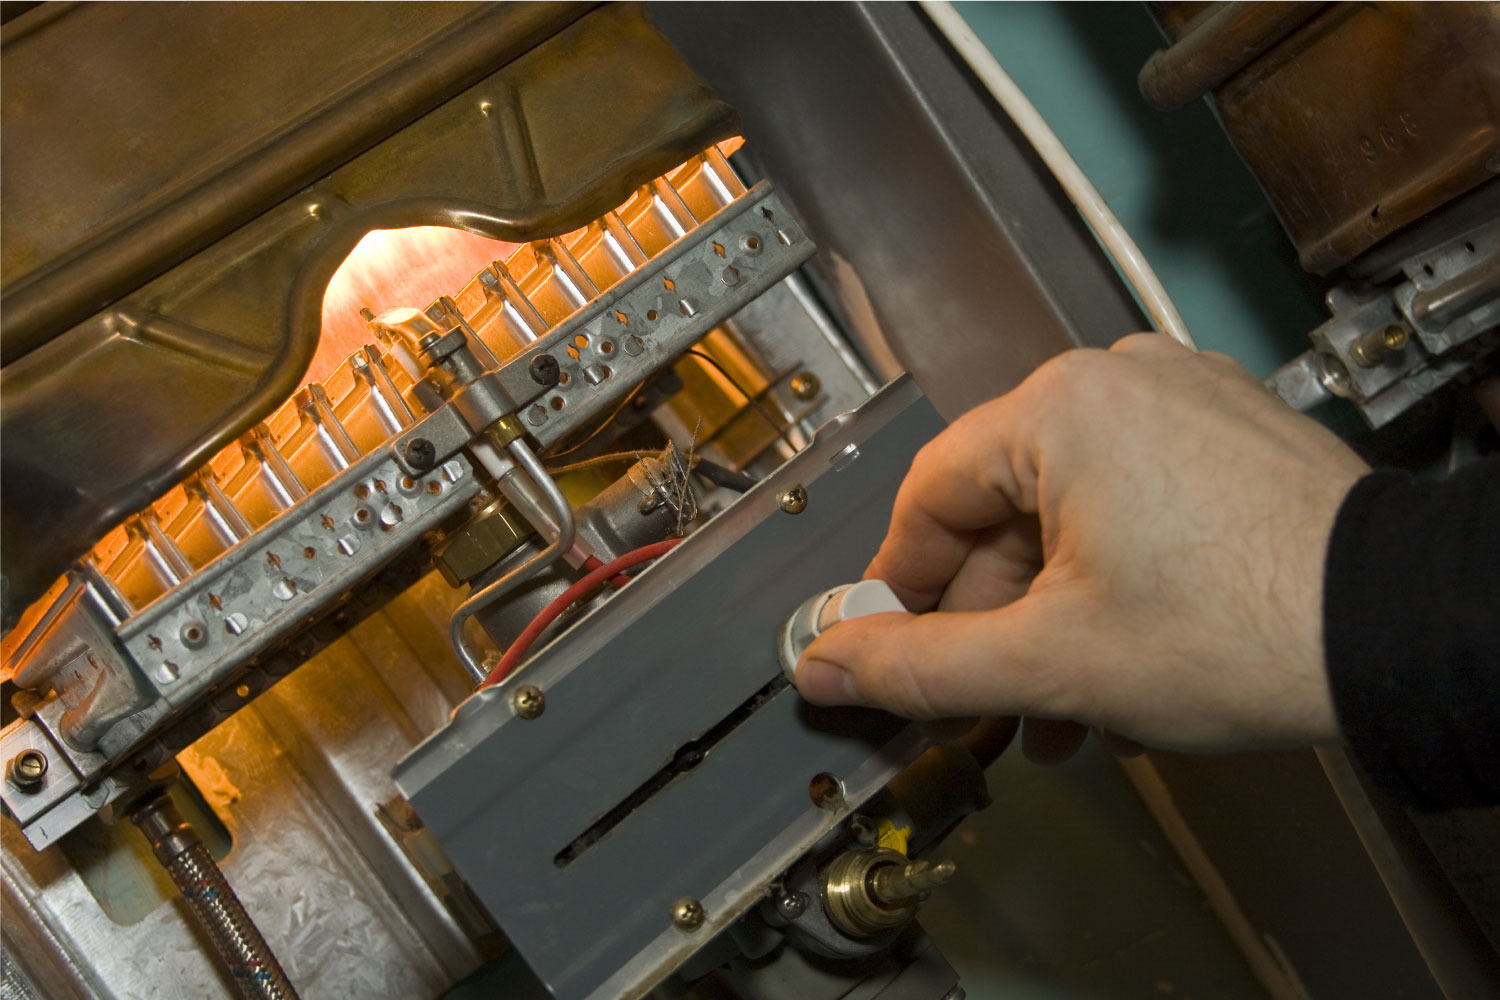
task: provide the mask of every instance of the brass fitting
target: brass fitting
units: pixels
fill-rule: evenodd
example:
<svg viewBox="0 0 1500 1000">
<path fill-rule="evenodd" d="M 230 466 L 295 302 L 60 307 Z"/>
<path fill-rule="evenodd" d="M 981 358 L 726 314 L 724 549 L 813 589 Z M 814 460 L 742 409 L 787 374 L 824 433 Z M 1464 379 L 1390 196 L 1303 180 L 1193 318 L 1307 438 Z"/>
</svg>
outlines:
<svg viewBox="0 0 1500 1000">
<path fill-rule="evenodd" d="M 525 429 L 521 422 L 514 414 L 502 417 L 486 430 L 486 435 L 493 444 L 502 451 L 513 441 L 525 435 Z"/>
<path fill-rule="evenodd" d="M 870 937 L 903 925 L 915 915 L 923 894 L 950 880 L 957 870 L 951 859 L 935 865 L 927 861 L 910 862 L 902 853 L 886 848 L 845 852 L 831 863 L 825 875 L 825 908 L 832 923 L 841 931 L 854 937 Z"/>
<path fill-rule="evenodd" d="M 1359 366 L 1368 368 L 1377 366 L 1387 358 L 1403 350 L 1406 346 L 1408 339 L 1406 328 L 1393 324 L 1381 329 L 1368 332 L 1357 339 L 1351 347 L 1350 354 Z"/>
<path fill-rule="evenodd" d="M 518 548 L 535 534 L 535 530 L 526 519 L 503 500 L 496 500 L 451 534 L 434 552 L 435 564 L 449 585 L 456 587 L 477 577 Z"/>
</svg>

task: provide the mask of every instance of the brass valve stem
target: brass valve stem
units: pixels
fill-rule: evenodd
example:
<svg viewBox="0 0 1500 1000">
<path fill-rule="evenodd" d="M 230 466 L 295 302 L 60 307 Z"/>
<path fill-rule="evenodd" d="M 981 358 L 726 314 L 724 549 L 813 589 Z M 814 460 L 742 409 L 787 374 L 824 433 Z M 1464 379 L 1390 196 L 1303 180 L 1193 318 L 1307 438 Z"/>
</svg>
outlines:
<svg viewBox="0 0 1500 1000">
<path fill-rule="evenodd" d="M 1407 331 L 1401 326 L 1393 324 L 1378 330 L 1368 332 L 1357 339 L 1350 349 L 1350 354 L 1359 366 L 1369 368 L 1377 366 L 1390 357 L 1404 350 L 1408 341 Z"/>
<path fill-rule="evenodd" d="M 949 880 L 957 869 L 951 859 L 934 866 L 928 861 L 911 862 L 903 854 L 887 848 L 848 851 L 835 858 L 824 874 L 824 906 L 830 921 L 840 931 L 853 937 L 872 937 L 904 925 L 916 914 L 921 902 L 920 897 L 930 889 Z"/>
<path fill-rule="evenodd" d="M 877 902 L 889 905 L 897 905 L 948 882 L 956 872 L 956 864 L 951 860 L 945 860 L 935 865 L 925 860 L 918 860 L 902 867 L 894 866 L 880 867 L 869 876 L 869 887 L 871 895 Z"/>
</svg>

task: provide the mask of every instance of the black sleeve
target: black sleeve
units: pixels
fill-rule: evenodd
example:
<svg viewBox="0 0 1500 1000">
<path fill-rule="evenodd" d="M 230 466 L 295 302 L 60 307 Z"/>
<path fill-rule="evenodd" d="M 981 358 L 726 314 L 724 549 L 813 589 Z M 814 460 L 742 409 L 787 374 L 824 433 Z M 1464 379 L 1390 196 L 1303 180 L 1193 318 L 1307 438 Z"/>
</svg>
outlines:
<svg viewBox="0 0 1500 1000">
<path fill-rule="evenodd" d="M 1325 653 L 1335 707 L 1350 750 L 1373 780 L 1402 804 L 1423 810 L 1500 804 L 1500 456 L 1467 466 L 1445 482 L 1426 482 L 1392 470 L 1371 473 L 1352 487 L 1337 516 L 1327 554 L 1323 616 Z"/>
</svg>

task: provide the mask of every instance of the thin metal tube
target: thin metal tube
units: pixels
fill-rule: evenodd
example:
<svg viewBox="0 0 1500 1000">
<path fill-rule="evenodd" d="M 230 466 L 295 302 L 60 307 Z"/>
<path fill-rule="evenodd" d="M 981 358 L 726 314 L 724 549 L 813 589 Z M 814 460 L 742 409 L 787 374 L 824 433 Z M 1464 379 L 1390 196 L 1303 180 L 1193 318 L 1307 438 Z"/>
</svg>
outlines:
<svg viewBox="0 0 1500 1000">
<path fill-rule="evenodd" d="M 495 581 L 469 596 L 454 612 L 450 622 L 450 643 L 465 669 L 477 685 L 484 680 L 487 673 L 464 637 L 464 627 L 470 618 L 501 599 L 555 561 L 571 548 L 575 540 L 576 526 L 572 508 L 540 461 L 523 440 L 518 438 L 507 445 L 507 451 L 521 469 L 534 483 L 552 509 L 557 530 L 555 539 L 542 551 Z M 539 531 L 545 532 L 552 525 L 535 525 Z"/>
</svg>

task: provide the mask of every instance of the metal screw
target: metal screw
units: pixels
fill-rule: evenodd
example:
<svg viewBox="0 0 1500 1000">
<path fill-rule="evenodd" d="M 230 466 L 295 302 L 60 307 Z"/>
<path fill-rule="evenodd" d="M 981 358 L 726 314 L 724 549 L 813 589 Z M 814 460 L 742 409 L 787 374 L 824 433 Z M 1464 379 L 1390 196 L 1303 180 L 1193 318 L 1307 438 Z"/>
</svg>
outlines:
<svg viewBox="0 0 1500 1000">
<path fill-rule="evenodd" d="M 809 371 L 804 371 L 794 376 L 789 383 L 789 387 L 796 398 L 802 401 L 808 401 L 815 397 L 821 389 L 820 379 L 813 373 Z"/>
<path fill-rule="evenodd" d="M 1352 383 L 1350 373 L 1344 364 L 1334 355 L 1325 352 L 1318 354 L 1317 358 L 1319 370 L 1317 375 L 1326 389 L 1335 396 L 1346 397 L 1350 395 Z"/>
<path fill-rule="evenodd" d="M 673 903 L 672 912 L 672 922 L 680 930 L 687 932 L 695 931 L 702 926 L 706 916 L 703 906 L 697 899 L 690 897 L 685 897 Z"/>
<path fill-rule="evenodd" d="M 31 793 L 39 789 L 48 768 L 48 759 L 44 753 L 34 748 L 29 748 L 17 754 L 9 763 L 7 776 L 11 784 L 24 793 Z"/>
<path fill-rule="evenodd" d="M 800 484 L 793 484 L 779 493 L 777 499 L 780 510 L 790 514 L 799 514 L 807 507 L 808 497 L 806 489 Z"/>
<path fill-rule="evenodd" d="M 794 890 L 784 893 L 777 901 L 777 909 L 781 917 L 789 921 L 799 919 L 806 910 L 809 902 L 809 896 L 804 892 Z"/>
<path fill-rule="evenodd" d="M 529 364 L 529 372 L 534 381 L 543 386 L 550 388 L 558 383 L 560 376 L 560 364 L 551 354 L 542 353 L 532 358 Z"/>
<path fill-rule="evenodd" d="M 523 719 L 530 720 L 538 718 L 543 712 L 545 708 L 545 696 L 539 688 L 531 685 L 526 685 L 517 689 L 511 699 L 513 709 L 516 715 Z"/>
<path fill-rule="evenodd" d="M 874 847 L 878 839 L 876 827 L 872 820 L 861 814 L 857 814 L 850 817 L 847 823 L 848 831 L 854 841 L 864 847 Z"/>
<path fill-rule="evenodd" d="M 405 444 L 404 457 L 407 465 L 412 469 L 418 472 L 424 472 L 432 468 L 436 461 L 437 456 L 435 447 L 430 440 L 418 437 L 410 440 Z"/>
</svg>

